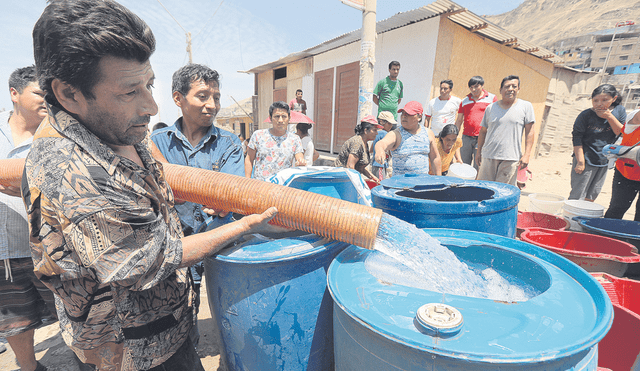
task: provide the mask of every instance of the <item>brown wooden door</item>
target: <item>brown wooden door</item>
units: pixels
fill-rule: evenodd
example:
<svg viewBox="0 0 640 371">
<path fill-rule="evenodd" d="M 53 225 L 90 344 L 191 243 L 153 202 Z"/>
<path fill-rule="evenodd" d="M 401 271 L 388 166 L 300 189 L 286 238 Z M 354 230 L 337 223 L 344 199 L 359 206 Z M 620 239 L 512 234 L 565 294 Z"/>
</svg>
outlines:
<svg viewBox="0 0 640 371">
<path fill-rule="evenodd" d="M 333 111 L 333 86 L 334 68 L 329 68 L 315 73 L 314 78 L 314 120 L 315 124 L 313 129 L 314 137 L 313 139 L 315 147 L 319 150 L 329 151 L 331 140 L 331 130 Z"/>
<path fill-rule="evenodd" d="M 287 89 L 286 88 L 284 89 L 277 89 L 273 91 L 273 102 L 282 101 L 286 102 Z"/>
<path fill-rule="evenodd" d="M 336 107 L 334 120 L 335 124 L 334 147 L 334 153 L 338 153 L 343 143 L 355 134 L 354 129 L 357 122 L 358 115 L 359 81 L 359 61 L 336 67 L 336 98 L 335 96 Z"/>
</svg>

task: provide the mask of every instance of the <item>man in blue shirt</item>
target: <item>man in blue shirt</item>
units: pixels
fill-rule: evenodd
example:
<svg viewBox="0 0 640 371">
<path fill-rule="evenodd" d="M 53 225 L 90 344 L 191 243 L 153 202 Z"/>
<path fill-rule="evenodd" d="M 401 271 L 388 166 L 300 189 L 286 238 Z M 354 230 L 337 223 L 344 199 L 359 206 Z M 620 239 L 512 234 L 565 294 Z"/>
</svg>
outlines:
<svg viewBox="0 0 640 371">
<path fill-rule="evenodd" d="M 0 187 L 0 216 L 0 261 L 0 305 L 0 336 L 7 339 L 22 370 L 29 371 L 43 371 L 47 368 L 36 361 L 34 346 L 34 331 L 44 320 L 55 314 L 54 298 L 52 293 L 38 280 L 33 271 L 34 267 L 29 244 L 29 233 L 26 210 L 18 187 Z M 13 106 L 13 110 L 0 113 L 0 159 L 25 158 L 31 149 L 34 134 L 47 113 L 44 98 L 44 93 L 39 87 L 34 66 L 16 69 L 11 75 L 9 81 L 9 90 Z"/>
<path fill-rule="evenodd" d="M 168 162 L 175 164 L 200 168 L 244 177 L 244 160 L 242 144 L 237 135 L 213 126 L 214 120 L 220 109 L 219 73 L 206 66 L 197 64 L 189 64 L 178 69 L 172 76 L 172 93 L 175 104 L 182 110 L 182 117 L 178 118 L 172 126 L 152 132 L 151 138 Z M 213 215 L 216 226 L 230 222 L 231 214 L 208 209 L 203 209 L 202 205 L 189 202 L 175 205 L 180 218 L 185 236 L 197 233 L 199 228 L 209 215 Z M 203 266 L 202 262 L 191 267 L 197 295 L 196 306 L 199 302 L 199 291 Z M 197 347 L 198 330 L 195 325 L 192 340 Z"/>
</svg>

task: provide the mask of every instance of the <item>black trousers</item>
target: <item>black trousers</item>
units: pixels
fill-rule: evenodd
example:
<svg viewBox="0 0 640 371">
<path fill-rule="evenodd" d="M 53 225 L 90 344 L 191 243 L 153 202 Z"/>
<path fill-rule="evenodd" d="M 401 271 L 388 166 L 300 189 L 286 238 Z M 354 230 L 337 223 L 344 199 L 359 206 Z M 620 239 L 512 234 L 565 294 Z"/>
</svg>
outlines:
<svg viewBox="0 0 640 371">
<path fill-rule="evenodd" d="M 199 357 L 195 350 L 195 349 L 189 336 L 181 348 L 170 358 L 162 364 L 149 370 L 150 371 L 205 371 Z"/>
<path fill-rule="evenodd" d="M 636 181 L 628 179 L 621 174 L 617 169 L 615 169 L 612 188 L 612 194 L 609 207 L 604 216 L 605 218 L 622 219 L 627 210 L 629 209 L 633 201 L 640 190 L 640 181 Z M 635 221 L 640 221 L 640 202 L 636 202 Z"/>
<path fill-rule="evenodd" d="M 175 354 L 162 364 L 147 371 L 204 371 L 204 369 L 200 359 L 189 337 L 187 339 L 183 345 L 177 350 Z M 91 364 L 84 364 L 76 357 L 78 365 L 82 371 L 93 371 L 97 368 Z"/>
</svg>

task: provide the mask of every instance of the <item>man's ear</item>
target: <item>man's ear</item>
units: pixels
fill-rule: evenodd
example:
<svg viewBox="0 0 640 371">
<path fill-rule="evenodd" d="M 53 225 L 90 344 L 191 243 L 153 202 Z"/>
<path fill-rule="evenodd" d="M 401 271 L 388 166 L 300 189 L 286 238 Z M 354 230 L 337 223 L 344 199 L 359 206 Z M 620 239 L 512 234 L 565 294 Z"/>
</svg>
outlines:
<svg viewBox="0 0 640 371">
<path fill-rule="evenodd" d="M 76 88 L 65 82 L 55 78 L 51 83 L 52 92 L 58 101 L 66 111 L 76 115 L 82 115 L 85 113 L 87 105 L 87 101 L 83 94 Z"/>
<path fill-rule="evenodd" d="M 174 102 L 178 107 L 181 107 L 182 102 L 184 98 L 184 97 L 180 92 L 176 91 L 174 91 L 172 95 Z"/>
<path fill-rule="evenodd" d="M 18 99 L 18 97 L 20 94 L 15 88 L 11 87 L 10 89 L 10 93 L 11 99 L 14 104 L 17 103 Z"/>
</svg>

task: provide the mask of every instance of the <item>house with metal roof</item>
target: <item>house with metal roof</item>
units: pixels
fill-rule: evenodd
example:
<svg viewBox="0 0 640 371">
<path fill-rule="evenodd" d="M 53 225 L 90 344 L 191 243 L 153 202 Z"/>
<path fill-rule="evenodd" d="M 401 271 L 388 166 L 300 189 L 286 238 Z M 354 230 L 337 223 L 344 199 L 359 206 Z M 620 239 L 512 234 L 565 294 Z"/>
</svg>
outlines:
<svg viewBox="0 0 640 371">
<path fill-rule="evenodd" d="M 454 80 L 453 94 L 461 98 L 469 93 L 467 82 L 472 76 L 481 75 L 485 80 L 485 89 L 499 96 L 499 88 L 502 78 L 508 75 L 519 75 L 521 80 L 520 98 L 533 102 L 536 115 L 536 131 L 544 110 L 548 86 L 555 64 L 564 61 L 550 51 L 523 40 L 449 0 L 438 0 L 426 6 L 398 14 L 376 23 L 376 33 L 374 81 L 378 81 L 388 76 L 388 63 L 394 59 L 402 63 L 399 78 L 404 84 L 404 96 L 401 105 L 414 99 L 424 105 L 432 98 L 438 96 L 440 81 L 446 79 Z M 288 101 L 294 98 L 296 89 L 302 89 L 308 106 L 307 114 L 314 120 L 313 138 L 317 149 L 337 153 L 344 142 L 353 135 L 358 113 L 361 30 L 356 30 L 305 50 L 243 72 L 255 74 L 255 90 L 258 100 L 254 114 L 259 126 L 253 129 L 269 127 L 262 122 L 268 117 L 268 107 L 275 101 Z M 375 104 L 372 114 L 377 114 Z"/>
</svg>

